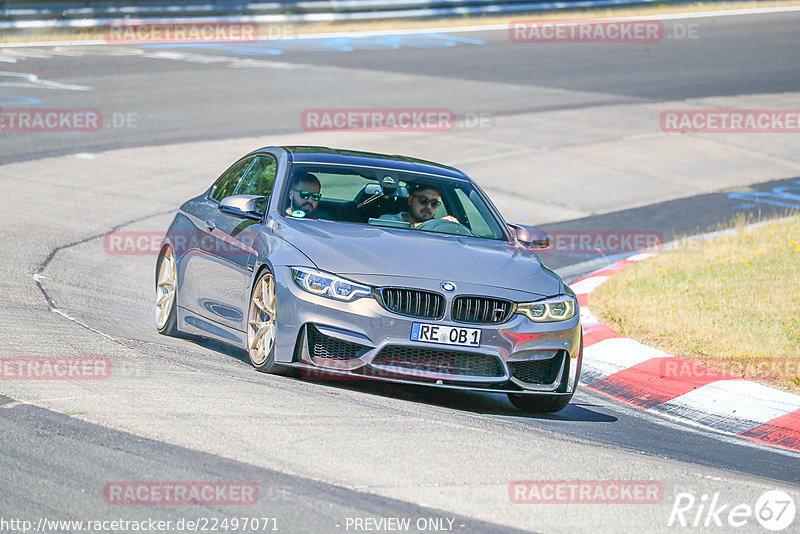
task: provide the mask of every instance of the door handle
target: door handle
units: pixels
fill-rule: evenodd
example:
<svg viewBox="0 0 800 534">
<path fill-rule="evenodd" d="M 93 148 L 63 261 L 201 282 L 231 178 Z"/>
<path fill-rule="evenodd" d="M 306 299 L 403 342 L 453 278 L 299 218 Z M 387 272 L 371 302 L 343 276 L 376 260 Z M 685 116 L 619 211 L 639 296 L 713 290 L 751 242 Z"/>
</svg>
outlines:
<svg viewBox="0 0 800 534">
<path fill-rule="evenodd" d="M 214 230 L 216 226 L 216 224 L 215 220 L 211 219 L 207 220 L 206 219 L 205 224 L 206 226 L 209 231 Z"/>
</svg>

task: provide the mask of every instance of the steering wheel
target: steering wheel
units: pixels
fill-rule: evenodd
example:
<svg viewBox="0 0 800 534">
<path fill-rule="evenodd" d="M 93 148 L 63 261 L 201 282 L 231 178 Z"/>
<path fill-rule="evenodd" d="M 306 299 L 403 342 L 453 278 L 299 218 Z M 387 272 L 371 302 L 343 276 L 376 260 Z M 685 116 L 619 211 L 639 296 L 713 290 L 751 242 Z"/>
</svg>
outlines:
<svg viewBox="0 0 800 534">
<path fill-rule="evenodd" d="M 466 236 L 476 236 L 472 231 L 465 226 L 459 223 L 447 220 L 439 219 L 429 219 L 416 227 L 417 230 L 442 233 L 446 234 Z"/>
</svg>

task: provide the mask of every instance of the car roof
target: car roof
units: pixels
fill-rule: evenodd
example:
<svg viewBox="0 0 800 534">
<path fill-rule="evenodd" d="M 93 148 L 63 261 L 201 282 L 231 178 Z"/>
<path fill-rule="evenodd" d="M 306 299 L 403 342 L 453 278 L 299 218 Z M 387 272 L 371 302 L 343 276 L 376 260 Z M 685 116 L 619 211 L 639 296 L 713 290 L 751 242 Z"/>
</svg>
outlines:
<svg viewBox="0 0 800 534">
<path fill-rule="evenodd" d="M 380 167 L 386 167 L 399 170 L 419 172 L 440 175 L 452 178 L 471 181 L 468 176 L 458 169 L 438 163 L 396 154 L 394 155 L 375 153 L 318 146 L 282 146 L 281 148 L 288 152 L 293 163 L 314 163 L 343 164 Z"/>
</svg>

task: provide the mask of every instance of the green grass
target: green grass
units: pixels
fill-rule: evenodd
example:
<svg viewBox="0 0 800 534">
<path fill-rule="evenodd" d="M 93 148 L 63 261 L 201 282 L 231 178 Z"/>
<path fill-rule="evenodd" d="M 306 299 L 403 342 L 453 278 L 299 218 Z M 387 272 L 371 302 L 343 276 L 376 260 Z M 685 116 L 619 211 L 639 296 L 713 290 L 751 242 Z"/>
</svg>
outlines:
<svg viewBox="0 0 800 534">
<path fill-rule="evenodd" d="M 775 222 L 703 243 L 666 252 L 627 268 L 592 293 L 590 305 L 593 312 L 615 330 L 669 353 L 736 376 L 800 392 L 800 216 L 787 221 Z"/>
</svg>

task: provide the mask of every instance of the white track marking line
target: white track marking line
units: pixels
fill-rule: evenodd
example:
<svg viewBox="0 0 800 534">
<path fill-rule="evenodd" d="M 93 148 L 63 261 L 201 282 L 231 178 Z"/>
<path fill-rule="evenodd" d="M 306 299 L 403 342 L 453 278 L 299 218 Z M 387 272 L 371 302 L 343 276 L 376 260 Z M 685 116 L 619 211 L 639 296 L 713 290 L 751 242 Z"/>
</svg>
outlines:
<svg viewBox="0 0 800 534">
<path fill-rule="evenodd" d="M 591 364 L 591 371 L 593 376 L 606 377 L 654 358 L 670 357 L 670 355 L 642 344 L 629 338 L 610 338 L 591 345 L 584 348 L 584 365 Z"/>
<path fill-rule="evenodd" d="M 736 379 L 716 381 L 705 385 L 652 408 L 651 410 L 693 419 L 698 422 L 715 426 L 715 421 L 731 428 L 732 431 L 741 432 L 800 409 L 800 396 L 776 390 L 750 381 Z"/>
<path fill-rule="evenodd" d="M 42 88 L 49 89 L 56 89 L 82 91 L 90 91 L 92 87 L 70 84 L 66 84 L 48 80 L 40 79 L 36 74 L 5 71 L 0 71 L 0 77 L 8 77 L 14 79 L 22 79 L 22 82 L 0 82 L 0 87 Z"/>
<path fill-rule="evenodd" d="M 642 261 L 648 259 L 657 255 L 656 253 L 652 253 L 648 252 L 649 253 L 642 253 L 636 254 L 627 258 L 626 259 L 626 260 L 634 262 Z"/>
<path fill-rule="evenodd" d="M 592 276 L 573 284 L 569 285 L 576 295 L 588 294 L 607 281 L 610 276 Z"/>
<path fill-rule="evenodd" d="M 580 307 L 580 316 L 581 324 L 584 326 L 596 324 L 599 324 L 600 322 L 591 312 L 588 307 Z"/>
</svg>

